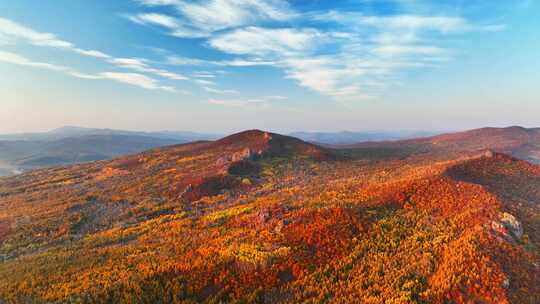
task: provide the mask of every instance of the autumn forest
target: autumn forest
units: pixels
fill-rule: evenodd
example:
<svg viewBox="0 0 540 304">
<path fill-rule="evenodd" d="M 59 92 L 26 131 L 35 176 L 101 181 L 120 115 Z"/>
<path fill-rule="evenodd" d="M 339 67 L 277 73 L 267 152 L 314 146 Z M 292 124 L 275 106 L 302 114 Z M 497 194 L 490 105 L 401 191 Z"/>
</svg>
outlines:
<svg viewBox="0 0 540 304">
<path fill-rule="evenodd" d="M 540 303 L 540 166 L 533 164 L 535 154 L 526 159 L 522 151 L 529 150 L 539 131 L 519 128 L 487 129 L 425 139 L 339 147 L 322 147 L 293 138 L 256 130 L 239 133 L 219 140 L 171 146 L 112 160 L 38 170 L 0 180 L 0 298 L 7 303 L 529 303 Z"/>
</svg>

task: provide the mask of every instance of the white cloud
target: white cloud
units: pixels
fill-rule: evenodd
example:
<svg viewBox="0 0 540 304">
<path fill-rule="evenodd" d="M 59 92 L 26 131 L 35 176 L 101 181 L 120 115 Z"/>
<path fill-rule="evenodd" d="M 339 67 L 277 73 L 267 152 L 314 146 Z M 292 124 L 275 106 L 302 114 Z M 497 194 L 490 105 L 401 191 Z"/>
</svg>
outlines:
<svg viewBox="0 0 540 304">
<path fill-rule="evenodd" d="M 196 79 L 193 81 L 203 86 L 209 86 L 216 85 L 216 83 L 212 81 L 203 79 Z"/>
<path fill-rule="evenodd" d="M 127 17 L 132 21 L 139 24 L 148 25 L 148 24 L 152 25 L 156 25 L 164 27 L 173 29 L 178 28 L 179 24 L 176 19 L 170 16 L 162 14 L 152 13 L 148 13 L 144 14 L 140 14 Z"/>
<path fill-rule="evenodd" d="M 271 66 L 276 64 L 276 62 L 274 61 L 254 60 L 252 59 L 235 59 L 233 60 L 217 62 L 216 64 L 220 65 L 238 67 L 259 66 Z"/>
<path fill-rule="evenodd" d="M 8 19 L 0 18 L 0 34 L 18 40 L 22 40 L 28 43 L 38 46 L 43 46 L 56 48 L 69 50 L 85 56 L 104 58 L 108 58 L 109 56 L 101 52 L 94 50 L 86 50 L 75 47 L 72 43 L 59 39 L 53 34 L 34 31 L 33 29 L 26 27 Z"/>
<path fill-rule="evenodd" d="M 74 71 L 72 71 L 68 74 L 74 77 L 83 79 L 94 80 L 104 79 L 104 77 L 100 75 L 98 75 L 86 74 Z"/>
<path fill-rule="evenodd" d="M 128 84 L 138 86 L 142 88 L 153 90 L 162 90 L 171 92 L 175 92 L 174 88 L 166 86 L 160 86 L 156 80 L 141 74 L 133 73 L 106 72 L 104 72 L 99 74 L 102 78 L 107 79 L 113 80 L 119 82 Z"/>
<path fill-rule="evenodd" d="M 161 86 L 157 80 L 151 78 L 141 74 L 131 73 L 105 72 L 97 74 L 89 74 L 81 73 L 70 68 L 53 64 L 33 61 L 25 57 L 15 53 L 0 51 L 0 62 L 43 69 L 51 70 L 61 72 L 74 77 L 83 79 L 94 80 L 107 79 L 136 86 L 147 89 L 156 90 L 162 90 L 170 92 L 175 92 L 174 88 L 167 86 Z"/>
<path fill-rule="evenodd" d="M 261 56 L 274 54 L 281 55 L 285 54 L 289 55 L 310 50 L 320 40 L 324 39 L 323 35 L 316 30 L 312 29 L 295 29 L 289 28 L 273 29 L 269 29 L 257 27 L 248 27 L 223 34 L 209 40 L 210 46 L 225 52 L 236 54 L 242 54 L 257 55 Z"/>
<path fill-rule="evenodd" d="M 263 96 L 263 97 L 248 99 L 214 99 L 212 98 L 207 101 L 211 104 L 223 106 L 234 107 L 259 107 L 266 108 L 270 107 L 272 103 L 276 101 L 281 101 L 289 98 L 282 96 Z"/>
<path fill-rule="evenodd" d="M 235 90 L 222 90 L 210 87 L 204 86 L 202 86 L 203 89 L 208 92 L 216 94 L 239 94 L 239 92 Z"/>
<path fill-rule="evenodd" d="M 87 50 L 76 47 L 74 44 L 57 38 L 54 34 L 39 32 L 7 19 L 0 18 L 0 35 L 8 37 L 12 39 L 24 41 L 33 45 L 39 46 L 50 47 L 66 50 L 78 54 L 90 57 L 102 59 L 119 67 L 130 69 L 139 72 L 153 74 L 165 78 L 173 80 L 184 80 L 189 79 L 182 75 L 165 70 L 154 68 L 148 65 L 144 59 L 122 58 L 115 58 L 98 50 Z M 48 63 L 34 62 L 16 54 L 4 52 L 2 60 L 6 62 L 10 62 L 14 64 L 30 66 L 55 70 L 61 70 L 65 71 L 72 76 L 85 79 L 109 79 L 123 82 L 132 81 L 134 85 L 138 85 L 135 83 L 144 84 L 139 86 L 153 89 L 158 88 L 171 91 L 171 87 L 161 86 L 157 85 L 156 80 L 136 73 L 117 73 L 118 78 L 113 78 L 115 74 L 92 75 L 80 73 L 68 68 L 50 64 Z M 155 82 L 152 86 L 147 85 L 151 82 Z M 121 80 L 123 76 L 124 81 Z"/>
<path fill-rule="evenodd" d="M 111 58 L 110 56 L 102 52 L 94 50 L 85 50 L 77 48 L 74 48 L 73 51 L 82 55 L 98 58 L 106 59 Z"/>
<path fill-rule="evenodd" d="M 372 98 L 388 85 L 381 85 L 393 79 L 404 69 L 427 68 L 448 61 L 455 52 L 447 47 L 440 46 L 445 36 L 461 34 L 474 31 L 500 31 L 504 26 L 497 25 L 481 26 L 473 25 L 461 16 L 431 16 L 411 15 L 367 16 L 361 13 L 332 11 L 327 13 L 306 13 L 302 18 L 310 20 L 310 25 L 316 28 L 266 28 L 250 26 L 225 32 L 209 38 L 208 45 L 223 52 L 236 55 L 243 55 L 248 58 L 240 58 L 221 63 L 233 66 L 270 65 L 283 69 L 287 78 L 296 80 L 299 85 L 310 89 L 321 94 L 344 100 L 360 100 Z"/>
<path fill-rule="evenodd" d="M 188 78 L 182 75 L 165 70 L 161 69 L 157 69 L 149 66 L 144 59 L 136 58 L 113 58 L 108 60 L 115 65 L 121 67 L 134 70 L 139 72 L 155 74 L 156 75 L 173 80 L 187 80 Z"/>
<path fill-rule="evenodd" d="M 165 63 L 170 65 L 187 66 L 222 66 L 241 67 L 270 65 L 274 65 L 277 63 L 274 61 L 263 60 L 256 58 L 252 58 L 238 59 L 218 61 L 205 60 L 175 56 L 170 56 L 166 59 Z"/>
<path fill-rule="evenodd" d="M 273 96 L 267 96 L 263 97 L 263 99 L 270 100 L 286 100 L 289 98 L 285 96 L 275 95 L 271 95 Z"/>
<path fill-rule="evenodd" d="M 64 71 L 68 70 L 68 68 L 61 66 L 48 63 L 39 62 L 33 61 L 15 53 L 0 51 L 0 61 L 3 62 L 17 65 L 33 67 L 51 70 L 60 71 Z"/>
<path fill-rule="evenodd" d="M 267 107 L 268 105 L 265 100 L 259 99 L 248 99 L 244 100 L 240 99 L 227 100 L 219 99 L 209 99 L 208 103 L 215 105 L 225 106 L 232 107 L 245 107 L 249 106 L 262 107 Z"/>
<path fill-rule="evenodd" d="M 292 18 L 296 15 L 289 5 L 287 1 L 281 0 L 222 0 L 198 1 L 166 0 L 138 0 L 139 3 L 148 6 L 173 6 L 181 17 L 183 21 L 170 28 L 174 29 L 171 34 L 179 37 L 192 38 L 209 37 L 214 32 L 234 28 L 265 21 L 284 21 Z M 146 21 L 135 18 L 133 21 L 140 23 Z M 156 22 L 144 22 L 146 23 L 154 23 Z"/>
</svg>

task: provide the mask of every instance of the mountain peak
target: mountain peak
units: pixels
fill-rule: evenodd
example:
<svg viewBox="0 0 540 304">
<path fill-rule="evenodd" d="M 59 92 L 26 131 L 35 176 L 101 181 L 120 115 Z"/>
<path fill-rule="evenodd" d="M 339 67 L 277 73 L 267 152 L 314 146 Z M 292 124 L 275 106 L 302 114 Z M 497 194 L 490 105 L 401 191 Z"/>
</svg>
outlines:
<svg viewBox="0 0 540 304">
<path fill-rule="evenodd" d="M 308 156 L 317 159 L 326 159 L 331 158 L 331 151 L 317 145 L 309 143 L 294 137 L 254 129 L 240 132 L 226 137 L 216 141 L 212 144 L 215 146 L 225 145 L 229 146 L 231 145 L 258 151 L 268 156 L 278 156 L 282 157 L 287 156 Z"/>
<path fill-rule="evenodd" d="M 271 137 L 271 133 L 264 131 L 256 129 L 251 129 L 253 130 L 248 130 L 236 133 L 223 138 L 215 142 L 220 144 L 235 143 L 247 143 L 255 141 L 268 141 Z M 275 135 L 277 134 L 272 134 Z"/>
</svg>

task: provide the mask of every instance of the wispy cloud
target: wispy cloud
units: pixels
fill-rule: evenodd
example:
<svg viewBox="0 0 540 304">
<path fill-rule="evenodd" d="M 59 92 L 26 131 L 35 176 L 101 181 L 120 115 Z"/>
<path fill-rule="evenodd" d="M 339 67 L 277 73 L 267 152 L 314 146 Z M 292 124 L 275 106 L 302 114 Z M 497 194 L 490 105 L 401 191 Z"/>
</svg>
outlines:
<svg viewBox="0 0 540 304">
<path fill-rule="evenodd" d="M 505 28 L 503 25 L 473 25 L 460 16 L 428 16 L 410 15 L 370 16 L 359 13 L 330 11 L 325 13 L 306 13 L 299 17 L 309 21 L 310 27 L 297 27 L 267 28 L 252 26 L 236 29 L 215 35 L 209 38 L 208 45 L 225 53 L 247 57 L 234 60 L 240 66 L 261 63 L 269 63 L 284 70 L 286 77 L 297 81 L 299 85 L 339 100 L 360 100 L 374 98 L 384 86 L 379 84 L 394 77 L 403 69 L 435 67 L 438 63 L 447 62 L 454 53 L 452 49 L 440 45 L 446 36 L 476 31 L 494 31 Z M 248 58 L 258 58 L 256 63 Z"/>
<path fill-rule="evenodd" d="M 49 63 L 34 61 L 16 53 L 0 51 L 0 62 L 29 67 L 51 70 L 61 72 L 74 77 L 89 80 L 95 80 L 106 79 L 128 84 L 151 90 L 162 90 L 170 92 L 175 92 L 174 88 L 166 86 L 161 86 L 157 80 L 151 78 L 141 74 L 131 73 L 105 72 L 96 74 L 89 74 L 81 73 L 71 68 L 59 65 Z"/>
<path fill-rule="evenodd" d="M 128 19 L 136 23 L 146 25 L 156 25 L 172 29 L 179 27 L 179 23 L 178 23 L 177 19 L 167 15 L 154 13 L 146 13 L 144 14 L 140 14 L 128 16 L 127 15 Z"/>
<path fill-rule="evenodd" d="M 205 86 L 212 86 L 217 84 L 213 81 L 202 79 L 195 79 L 194 82 L 200 85 Z"/>
<path fill-rule="evenodd" d="M 71 43 L 60 39 L 53 34 L 44 32 L 39 32 L 24 26 L 5 18 L 0 18 L 0 34 L 1 34 L 16 40 L 21 40 L 37 46 L 44 46 L 68 50 L 87 56 L 101 58 L 108 58 L 111 57 L 102 52 L 95 50 L 87 50 L 76 47 Z"/>
<path fill-rule="evenodd" d="M 18 54 L 12 53 L 10 52 L 0 51 L 0 61 L 3 62 L 17 65 L 33 67 L 38 68 L 51 70 L 58 71 L 65 71 L 69 70 L 68 68 L 61 66 L 53 64 L 33 61 L 29 59 Z"/>
<path fill-rule="evenodd" d="M 203 89 L 208 92 L 216 94 L 239 94 L 239 92 L 235 90 L 222 90 L 210 87 L 204 86 L 202 86 Z"/>
<path fill-rule="evenodd" d="M 271 66 L 277 63 L 273 61 L 266 61 L 259 58 L 247 58 L 228 60 L 217 61 L 209 60 L 204 60 L 192 58 L 181 57 L 174 55 L 167 57 L 165 63 L 170 65 L 185 66 L 221 66 L 240 67 L 263 66 Z"/>
<path fill-rule="evenodd" d="M 270 107 L 273 102 L 286 100 L 288 97 L 278 96 L 263 96 L 263 97 L 247 99 L 219 99 L 209 98 L 208 103 L 215 105 L 230 107 L 261 107 L 266 108 Z"/>
<path fill-rule="evenodd" d="M 117 66 L 129 69 L 140 72 L 149 73 L 166 78 L 173 80 L 187 80 L 188 78 L 182 75 L 165 70 L 151 67 L 147 64 L 145 59 L 135 58 L 113 58 L 108 61 Z"/>
<path fill-rule="evenodd" d="M 173 87 L 160 85 L 158 81 L 150 77 L 141 74 L 135 73 L 108 72 L 103 72 L 96 74 L 87 74 L 81 73 L 74 71 L 69 71 L 68 74 L 74 77 L 91 80 L 112 80 L 116 82 L 127 84 L 150 90 L 161 90 L 169 92 L 177 92 Z"/>
<path fill-rule="evenodd" d="M 139 3 L 146 6 L 171 6 L 175 8 L 179 18 L 161 16 L 150 16 L 150 18 L 138 15 L 134 16 L 132 20 L 138 23 L 147 24 L 156 24 L 166 26 L 171 29 L 170 34 L 178 37 L 193 38 L 207 37 L 211 36 L 214 32 L 247 25 L 264 21 L 284 21 L 293 17 L 294 13 L 291 9 L 287 1 L 281 0 L 221 0 L 199 1 L 165 0 L 138 0 Z"/>
<path fill-rule="evenodd" d="M 0 35 L 11 39 L 25 42 L 36 46 L 45 47 L 50 47 L 69 51 L 78 54 L 103 60 L 117 67 L 128 69 L 135 71 L 139 73 L 130 73 L 108 72 L 95 75 L 81 73 L 72 68 L 45 63 L 32 61 L 24 57 L 14 53 L 2 52 L 0 60 L 14 64 L 29 66 L 67 72 L 69 75 L 84 79 L 107 79 L 130 84 L 149 89 L 160 89 L 168 91 L 173 91 L 172 87 L 159 85 L 157 80 L 141 74 L 140 73 L 147 73 L 172 80 L 188 80 L 185 76 L 162 69 L 155 68 L 150 66 L 145 59 L 137 58 L 116 58 L 97 50 L 87 50 L 79 48 L 70 42 L 60 39 L 52 33 L 40 32 L 12 21 L 4 18 L 0 18 Z M 153 17 L 157 20 L 156 16 L 150 16 L 149 18 Z M 163 23 L 167 21 L 161 20 Z"/>
<path fill-rule="evenodd" d="M 301 52 L 309 51 L 315 43 L 325 38 L 320 32 L 314 29 L 295 29 L 289 28 L 271 29 L 256 27 L 248 27 L 223 34 L 215 37 L 209 40 L 209 45 L 222 51 L 235 54 L 242 54 L 262 56 L 283 55 L 292 55 Z"/>
<path fill-rule="evenodd" d="M 167 86 L 163 86 L 159 85 L 159 82 L 151 78 L 141 74 L 133 73 L 106 72 L 98 74 L 105 79 L 110 79 L 119 82 L 137 86 L 147 89 L 154 90 L 162 90 L 172 92 L 176 91 L 174 88 Z"/>
</svg>

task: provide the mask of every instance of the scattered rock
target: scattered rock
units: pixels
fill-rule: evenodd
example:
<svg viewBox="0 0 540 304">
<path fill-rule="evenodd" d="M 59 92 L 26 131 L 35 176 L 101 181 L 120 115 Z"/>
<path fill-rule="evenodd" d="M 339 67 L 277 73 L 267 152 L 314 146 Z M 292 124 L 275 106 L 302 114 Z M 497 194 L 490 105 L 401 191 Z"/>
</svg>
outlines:
<svg viewBox="0 0 540 304">
<path fill-rule="evenodd" d="M 516 238 L 520 239 L 523 235 L 523 229 L 522 225 L 512 214 L 505 212 L 500 215 L 500 221 Z"/>
<path fill-rule="evenodd" d="M 522 225 L 511 213 L 504 212 L 499 215 L 499 221 L 492 221 L 491 226 L 493 230 L 500 233 L 509 238 L 515 237 L 513 238 L 520 239 L 523 235 L 523 229 Z"/>
<path fill-rule="evenodd" d="M 261 223 L 266 223 L 270 220 L 271 216 L 271 214 L 270 210 L 266 209 L 264 209 L 260 211 L 259 210 L 258 217 Z"/>
<path fill-rule="evenodd" d="M 243 184 L 241 185 L 251 186 L 252 184 L 251 180 L 247 178 L 243 178 L 241 182 Z"/>
<path fill-rule="evenodd" d="M 190 184 L 179 194 L 178 198 L 180 199 L 184 198 L 185 195 L 191 192 L 193 188 L 192 184 Z"/>
<path fill-rule="evenodd" d="M 510 286 L 510 280 L 509 278 L 505 278 L 502 283 L 501 287 L 505 289 L 509 288 Z"/>
<path fill-rule="evenodd" d="M 254 154 L 252 150 L 248 148 L 244 148 L 241 152 L 234 153 L 232 157 L 232 161 L 235 162 L 241 161 L 244 160 L 252 160 Z"/>
</svg>

